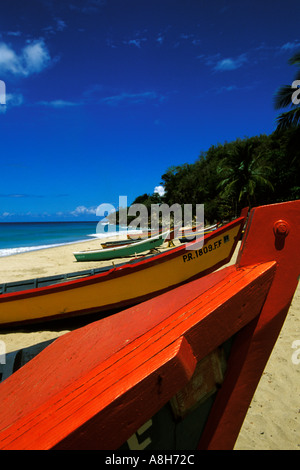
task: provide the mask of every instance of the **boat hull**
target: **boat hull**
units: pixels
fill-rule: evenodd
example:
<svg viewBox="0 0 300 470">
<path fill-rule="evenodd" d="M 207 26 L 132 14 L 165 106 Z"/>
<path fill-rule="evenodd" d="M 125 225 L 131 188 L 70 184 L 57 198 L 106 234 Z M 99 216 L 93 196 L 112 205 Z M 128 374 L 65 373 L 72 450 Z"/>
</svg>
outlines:
<svg viewBox="0 0 300 470">
<path fill-rule="evenodd" d="M 135 243 L 135 240 L 131 240 L 127 239 L 125 240 L 120 240 L 110 241 L 102 243 L 101 244 L 101 245 L 103 249 L 110 248 L 127 245 L 130 244 Z"/>
<path fill-rule="evenodd" d="M 98 274 L 77 280 L 65 282 L 59 284 L 12 293 L 2 294 L 0 298 L 0 326 L 29 322 L 63 318 L 71 316 L 97 312 L 107 312 L 138 303 L 182 284 L 188 281 L 205 275 L 223 265 L 230 260 L 239 238 L 245 218 L 241 217 L 235 221 L 205 237 L 203 245 L 203 240 L 178 247 L 144 260 L 114 268 L 104 273 Z"/>
<path fill-rule="evenodd" d="M 78 252 L 73 253 L 77 261 L 99 261 L 131 256 L 140 253 L 157 248 L 163 244 L 165 239 L 165 235 L 161 235 L 151 239 L 144 240 L 134 243 L 130 243 L 124 246 L 118 246 L 111 248 Z"/>
</svg>

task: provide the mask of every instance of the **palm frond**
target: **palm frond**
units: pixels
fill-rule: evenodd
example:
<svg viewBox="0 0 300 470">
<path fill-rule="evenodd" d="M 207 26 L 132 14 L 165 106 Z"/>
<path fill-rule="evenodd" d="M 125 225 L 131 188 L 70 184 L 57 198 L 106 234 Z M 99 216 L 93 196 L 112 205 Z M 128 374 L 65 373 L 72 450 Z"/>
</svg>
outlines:
<svg viewBox="0 0 300 470">
<path fill-rule="evenodd" d="M 267 187 L 273 191 L 274 191 L 274 188 L 271 182 L 266 178 L 260 174 L 255 174 L 255 178 L 256 182 L 257 182 L 262 186 L 263 186 Z"/>
<path fill-rule="evenodd" d="M 290 106 L 291 108 L 290 110 L 281 114 L 277 118 L 277 126 L 276 131 L 287 130 L 299 126 L 300 122 L 300 109 L 298 101 L 298 91 L 296 94 L 296 100 L 294 99 L 295 97 L 294 93 L 298 88 L 300 77 L 300 71 L 298 71 L 295 79 L 291 86 L 287 85 L 280 87 L 277 91 L 274 96 L 274 108 L 278 109 Z M 289 59 L 289 65 L 295 65 L 300 66 L 300 50 Z"/>
<path fill-rule="evenodd" d="M 300 65 L 300 51 L 299 51 L 293 55 L 289 60 L 290 61 L 288 61 L 290 65 Z"/>
<path fill-rule="evenodd" d="M 299 108 L 298 106 L 293 109 L 287 112 L 280 114 L 277 118 L 277 130 L 284 130 L 299 126 L 300 122 L 300 106 Z"/>
<path fill-rule="evenodd" d="M 274 107 L 275 109 L 279 109 L 292 105 L 292 95 L 296 89 L 297 88 L 292 88 L 291 85 L 284 85 L 279 88 L 276 92 L 274 96 Z"/>
</svg>

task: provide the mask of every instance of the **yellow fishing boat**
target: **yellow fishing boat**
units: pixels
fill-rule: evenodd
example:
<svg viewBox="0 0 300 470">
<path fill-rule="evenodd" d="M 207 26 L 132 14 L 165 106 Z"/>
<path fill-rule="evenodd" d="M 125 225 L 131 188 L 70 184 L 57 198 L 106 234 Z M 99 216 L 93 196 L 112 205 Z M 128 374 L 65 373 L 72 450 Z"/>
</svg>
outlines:
<svg viewBox="0 0 300 470">
<path fill-rule="evenodd" d="M 111 312 L 129 305 L 133 305 L 171 289 L 193 279 L 203 276 L 215 270 L 229 261 L 234 251 L 244 225 L 246 215 L 245 210 L 240 217 L 198 240 L 143 259 L 108 268 L 101 268 L 93 273 L 89 271 L 26 281 L 19 283 L 10 283 L 0 286 L 0 326 L 3 326 L 56 319 L 98 312 Z"/>
</svg>

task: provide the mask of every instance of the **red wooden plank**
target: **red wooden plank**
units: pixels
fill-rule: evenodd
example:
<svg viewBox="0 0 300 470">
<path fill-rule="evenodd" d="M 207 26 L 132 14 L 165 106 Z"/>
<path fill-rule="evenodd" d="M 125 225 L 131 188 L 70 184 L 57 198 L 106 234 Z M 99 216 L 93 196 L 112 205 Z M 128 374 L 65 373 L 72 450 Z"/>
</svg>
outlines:
<svg viewBox="0 0 300 470">
<path fill-rule="evenodd" d="M 14 374 L 14 378 L 10 377 L 0 387 L 0 406 L 1 414 L 0 422 L 3 423 L 6 416 L 13 421 L 15 416 L 21 418 L 24 412 L 29 412 L 40 405 L 45 397 L 52 397 L 59 389 L 67 386 L 100 363 L 123 348 L 126 344 L 145 333 L 170 316 L 170 313 L 185 306 L 197 296 L 205 292 L 218 282 L 222 281 L 230 273 L 236 270 L 234 266 L 215 272 L 213 277 L 209 276 L 189 283 L 181 287 L 164 294 L 147 302 L 147 310 L 145 304 L 141 304 L 71 332 L 66 334 L 55 341 L 55 348 L 48 346 L 46 366 L 44 360 L 44 356 L 35 358 L 22 369 L 22 380 L 18 378 L 19 370 Z M 31 391 L 27 384 L 34 381 L 35 376 L 38 381 L 39 394 L 35 395 L 35 400 L 31 399 Z M 10 400 L 8 404 L 6 399 L 11 393 L 15 393 L 16 381 L 20 392 L 18 398 L 18 408 Z M 62 374 L 58 369 L 60 364 L 69 363 L 71 357 L 77 366 Z M 1 403 L 5 404 L 1 408 Z"/>
<path fill-rule="evenodd" d="M 275 259 L 277 263 L 276 274 L 260 316 L 241 331 L 236 340 L 231 355 L 225 382 L 215 402 L 199 446 L 200 449 L 232 449 L 261 376 L 282 327 L 298 282 L 300 271 L 300 200 L 291 202 L 256 208 L 251 211 L 247 228 L 238 259 L 238 266 L 242 267 L 259 260 L 266 262 Z"/>
<path fill-rule="evenodd" d="M 230 268 L 225 277 L 217 273 L 211 275 L 210 281 L 222 279 L 200 294 L 194 293 L 194 299 L 180 308 L 174 306 L 163 321 L 159 322 L 146 333 L 128 342 L 126 338 L 131 328 L 131 322 L 120 333 L 116 316 L 110 335 L 117 334 L 122 339 L 123 347 L 105 359 L 99 360 L 99 364 L 75 377 L 78 354 L 74 357 L 69 349 L 66 356 L 63 343 L 80 334 L 85 340 L 85 353 L 95 362 L 93 351 L 85 335 L 90 328 L 95 329 L 95 324 L 59 339 L 28 364 L 0 386 L 0 409 L 5 415 L 1 422 L 0 442 L 2 448 L 12 449 L 81 448 L 115 448 L 120 445 L 142 424 L 166 403 L 189 379 L 197 361 L 202 358 L 259 314 L 274 274 L 274 262 L 238 270 Z M 154 305 L 152 301 L 139 306 L 140 317 L 133 316 L 136 320 L 146 316 Z M 42 388 L 45 375 L 55 388 L 55 394 Z M 32 396 L 32 387 L 39 390 L 39 406 Z M 29 393 L 34 404 L 26 407 L 26 397 Z M 20 398 L 21 402 L 18 414 L 12 410 Z M 183 299 L 186 286 L 182 286 L 178 297 Z M 64 375 L 69 375 L 68 385 L 62 385 Z M 52 362 L 54 358 L 59 359 L 58 365 Z M 61 384 L 58 389 L 55 380 Z M 118 423 L 118 433 L 114 431 Z"/>
</svg>

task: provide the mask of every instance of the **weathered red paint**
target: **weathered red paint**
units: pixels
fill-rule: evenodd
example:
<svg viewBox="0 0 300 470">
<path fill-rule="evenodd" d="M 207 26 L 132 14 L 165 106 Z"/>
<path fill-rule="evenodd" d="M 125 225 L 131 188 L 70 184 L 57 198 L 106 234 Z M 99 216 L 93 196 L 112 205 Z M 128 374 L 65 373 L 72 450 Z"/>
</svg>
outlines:
<svg viewBox="0 0 300 470">
<path fill-rule="evenodd" d="M 206 449 L 232 448 L 258 382 L 286 315 L 296 286 L 300 268 L 299 247 L 300 231 L 300 201 L 253 209 L 250 215 L 237 264 L 175 289 L 142 304 L 62 336 L 0 385 L 0 449 L 116 449 L 189 382 L 198 362 L 235 334 L 237 335 L 230 357 L 225 381 L 218 393 L 199 446 Z M 273 228 L 278 220 L 288 223 L 289 231 L 284 238 Z"/>
<path fill-rule="evenodd" d="M 285 319 L 298 282 L 300 271 L 300 252 L 299 248 L 300 234 L 300 200 L 291 202 L 255 208 L 251 211 L 245 235 L 237 262 L 237 267 L 242 268 L 252 263 L 276 260 L 276 273 L 261 313 L 258 317 L 239 333 L 230 357 L 230 362 L 226 381 L 223 385 L 222 390 L 218 395 L 200 443 L 199 448 L 212 449 L 231 449 L 234 445 L 248 408 L 265 366 L 274 346 Z"/>
</svg>

